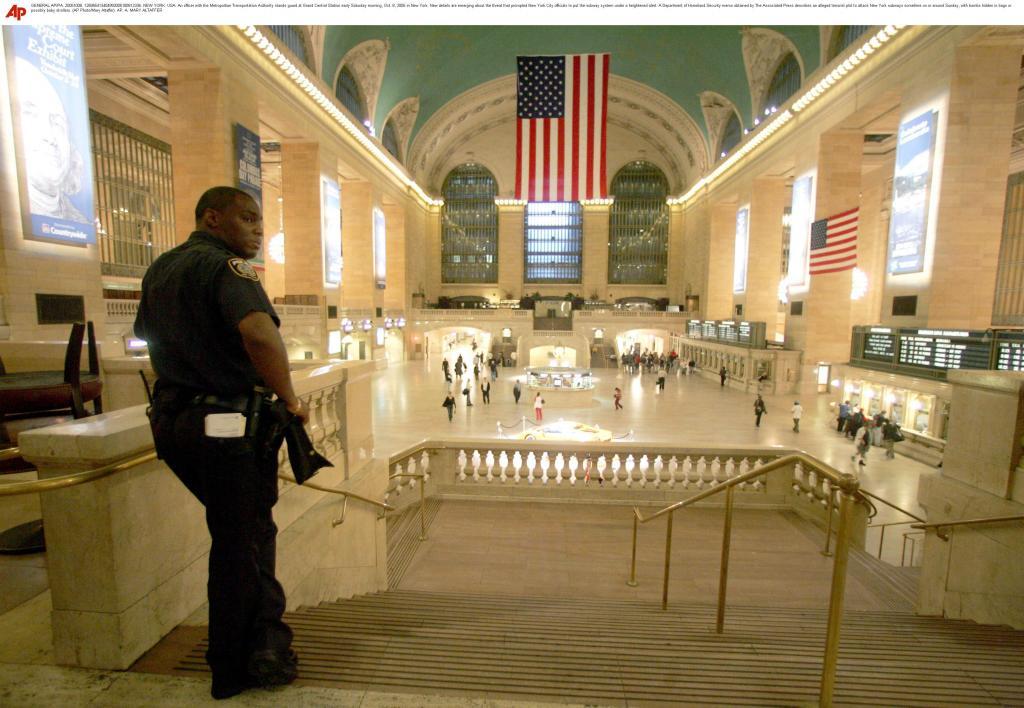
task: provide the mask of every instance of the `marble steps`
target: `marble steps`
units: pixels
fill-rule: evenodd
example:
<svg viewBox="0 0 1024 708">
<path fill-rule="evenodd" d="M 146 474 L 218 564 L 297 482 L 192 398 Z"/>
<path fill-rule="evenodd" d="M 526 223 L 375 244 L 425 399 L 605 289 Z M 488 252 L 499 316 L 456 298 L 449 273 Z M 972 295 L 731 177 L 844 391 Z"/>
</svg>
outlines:
<svg viewBox="0 0 1024 708">
<path fill-rule="evenodd" d="M 387 528 L 388 588 L 396 588 L 420 547 L 420 524 L 419 503 L 417 498 L 417 502 L 388 517 Z M 427 497 L 426 502 L 425 524 L 428 529 L 440 510 L 442 502 L 438 497 Z M 418 490 L 412 490 L 405 493 L 415 492 L 418 496 Z"/>
<path fill-rule="evenodd" d="M 509 697 L 525 700 L 570 700 L 600 705 L 677 704 L 796 705 L 816 703 L 826 625 L 826 610 L 729 605 L 724 634 L 714 632 L 715 607 L 705 603 L 678 603 L 665 611 L 648 602 L 577 597 L 524 597 L 393 590 L 303 609 L 287 616 L 300 658 L 300 681 L 310 684 L 425 694 Z M 889 611 L 857 611 L 844 614 L 836 704 L 854 705 L 1011 705 L 1024 703 L 1024 632 Z M 187 673 L 205 670 L 202 644 L 191 651 L 177 669 Z"/>
</svg>

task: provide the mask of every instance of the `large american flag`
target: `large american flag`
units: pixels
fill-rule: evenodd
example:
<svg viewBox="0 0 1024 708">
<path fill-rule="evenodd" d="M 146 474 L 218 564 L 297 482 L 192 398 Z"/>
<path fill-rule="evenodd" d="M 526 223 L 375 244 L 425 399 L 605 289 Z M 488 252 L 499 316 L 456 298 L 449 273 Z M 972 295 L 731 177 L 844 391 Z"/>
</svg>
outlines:
<svg viewBox="0 0 1024 708">
<path fill-rule="evenodd" d="M 811 228 L 809 271 L 811 275 L 839 272 L 854 268 L 856 264 L 859 208 L 855 208 L 836 215 L 813 222 Z"/>
<path fill-rule="evenodd" d="M 607 91 L 610 61 L 609 53 L 554 56 L 518 56 L 517 118 L 516 198 L 531 201 L 573 201 L 607 197 L 606 154 Z"/>
</svg>

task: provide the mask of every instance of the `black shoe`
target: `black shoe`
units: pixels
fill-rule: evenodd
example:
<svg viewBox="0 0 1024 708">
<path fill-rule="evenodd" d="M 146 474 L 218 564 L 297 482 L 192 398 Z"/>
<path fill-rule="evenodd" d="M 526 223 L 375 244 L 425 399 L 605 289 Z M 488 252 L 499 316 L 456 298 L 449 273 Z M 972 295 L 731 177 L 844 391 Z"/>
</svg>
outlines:
<svg viewBox="0 0 1024 708">
<path fill-rule="evenodd" d="M 864 461 L 860 461 L 858 464 L 861 466 L 866 466 L 866 463 Z"/>
<path fill-rule="evenodd" d="M 298 658 L 294 651 L 289 649 L 285 652 L 273 650 L 262 650 L 254 652 L 250 657 L 248 664 L 248 671 L 253 680 L 261 687 L 265 688 L 290 684 L 296 679 Z"/>
<path fill-rule="evenodd" d="M 215 672 L 212 679 L 211 694 L 212 698 L 216 700 L 221 700 L 229 698 L 239 694 L 255 685 L 254 679 L 248 676 L 239 676 L 235 673 Z"/>
</svg>

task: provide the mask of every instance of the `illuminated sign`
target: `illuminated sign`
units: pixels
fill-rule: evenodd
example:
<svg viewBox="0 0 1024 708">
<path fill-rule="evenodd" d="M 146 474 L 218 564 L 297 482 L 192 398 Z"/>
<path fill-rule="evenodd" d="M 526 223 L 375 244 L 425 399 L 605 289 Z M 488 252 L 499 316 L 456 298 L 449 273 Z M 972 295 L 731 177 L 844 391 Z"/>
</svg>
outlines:
<svg viewBox="0 0 1024 708">
<path fill-rule="evenodd" d="M 262 209 L 262 187 L 260 142 L 259 135 L 240 124 L 235 123 L 234 128 L 235 162 L 237 172 L 236 176 L 238 188 L 250 195 Z M 249 261 L 261 267 L 264 263 L 264 248 L 262 244 L 257 255 Z"/>
<path fill-rule="evenodd" d="M 997 335 L 995 361 L 996 369 L 1007 371 L 1024 371 L 1024 332 L 1002 332 Z"/>
<path fill-rule="evenodd" d="M 341 214 L 340 192 L 338 184 L 335 180 L 321 175 L 321 215 L 324 281 L 325 285 L 340 286 L 342 275 Z"/>
<path fill-rule="evenodd" d="M 898 133 L 893 184 L 893 195 L 889 234 L 888 272 L 892 274 L 917 273 L 924 269 L 930 184 L 936 117 L 935 112 L 929 111 L 901 124 Z"/>
<path fill-rule="evenodd" d="M 737 211 L 736 222 L 734 260 L 734 273 L 733 292 L 738 294 L 746 291 L 749 232 L 749 209 L 745 207 Z"/>
<path fill-rule="evenodd" d="M 26 238 L 82 246 L 95 243 L 96 235 L 90 130 L 80 30 L 73 26 L 16 26 L 7 29 L 13 59 L 14 111 L 19 132 L 18 151 Z"/>
<path fill-rule="evenodd" d="M 695 339 L 701 339 L 761 349 L 765 348 L 766 344 L 765 337 L 766 326 L 764 322 L 755 322 L 727 320 L 723 321 L 711 320 L 706 321 L 698 320 L 689 320 L 686 325 L 687 337 Z"/>
<path fill-rule="evenodd" d="M 813 179 L 810 175 L 797 180 L 793 183 L 790 221 L 790 242 L 787 281 L 790 286 L 804 284 L 807 276 L 808 262 L 810 225 L 812 221 L 812 193 Z"/>
<path fill-rule="evenodd" d="M 385 289 L 386 285 L 386 231 L 385 216 L 382 210 L 378 208 L 373 208 L 373 258 L 375 283 L 378 289 Z"/>
</svg>

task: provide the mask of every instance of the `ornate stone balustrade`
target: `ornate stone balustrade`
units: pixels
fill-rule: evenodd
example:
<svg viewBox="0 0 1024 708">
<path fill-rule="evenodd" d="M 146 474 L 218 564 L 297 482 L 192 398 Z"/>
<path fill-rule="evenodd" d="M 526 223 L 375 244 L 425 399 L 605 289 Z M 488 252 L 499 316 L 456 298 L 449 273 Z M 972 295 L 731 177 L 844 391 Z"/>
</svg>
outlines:
<svg viewBox="0 0 1024 708">
<path fill-rule="evenodd" d="M 121 299 L 105 299 L 104 303 L 106 311 L 106 320 L 107 324 L 129 324 L 133 323 L 138 312 L 139 300 Z"/>
<path fill-rule="evenodd" d="M 453 320 L 460 321 L 522 319 L 532 318 L 533 310 L 494 308 L 492 309 L 413 309 L 409 311 L 408 319 L 424 321 L 439 320 L 449 321 Z"/>
</svg>

